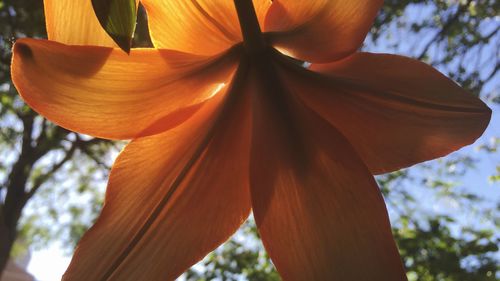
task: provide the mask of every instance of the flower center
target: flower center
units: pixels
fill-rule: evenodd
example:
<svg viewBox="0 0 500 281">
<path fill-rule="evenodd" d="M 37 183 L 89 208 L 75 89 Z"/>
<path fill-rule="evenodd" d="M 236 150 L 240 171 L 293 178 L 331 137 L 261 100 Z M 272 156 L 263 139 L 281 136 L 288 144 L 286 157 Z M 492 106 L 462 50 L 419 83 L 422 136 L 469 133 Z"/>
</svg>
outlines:
<svg viewBox="0 0 500 281">
<path fill-rule="evenodd" d="M 252 0 L 234 0 L 234 2 L 238 16 L 243 37 L 244 45 L 246 52 L 250 54 L 260 53 L 264 50 L 266 46 L 259 24 Z"/>
</svg>

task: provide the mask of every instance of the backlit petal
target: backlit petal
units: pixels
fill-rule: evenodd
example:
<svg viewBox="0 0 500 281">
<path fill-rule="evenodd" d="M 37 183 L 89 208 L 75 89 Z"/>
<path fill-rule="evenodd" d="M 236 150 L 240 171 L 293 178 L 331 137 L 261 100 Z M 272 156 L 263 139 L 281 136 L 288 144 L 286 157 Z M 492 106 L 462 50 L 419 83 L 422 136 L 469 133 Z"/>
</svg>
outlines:
<svg viewBox="0 0 500 281">
<path fill-rule="evenodd" d="M 371 174 L 344 137 L 323 119 L 299 103 L 279 86 L 256 89 L 253 111 L 253 125 L 250 178 L 253 210 L 259 231 L 265 247 L 283 280 L 407 280 L 393 239 L 384 201 Z M 274 79 L 262 78 L 269 84 L 280 84 Z"/>
<path fill-rule="evenodd" d="M 171 0 L 167 1 L 159 0 L 141 0 L 147 11 L 151 38 L 155 47 L 177 50 L 196 54 L 211 55 L 221 52 L 233 45 L 241 41 L 241 36 L 239 24 L 233 1 L 229 0 Z"/>
<path fill-rule="evenodd" d="M 379 54 L 359 53 L 339 62 L 323 65 L 313 65 L 310 69 L 319 73 L 304 75 L 304 69 L 297 68 L 295 74 L 287 73 L 287 83 L 305 103 L 335 126 L 350 142 L 373 173 L 382 173 L 397 170 L 424 161 L 443 156 L 475 141 L 482 133 L 489 123 L 491 111 L 483 102 L 431 67 L 421 62 L 400 56 Z"/>
<path fill-rule="evenodd" d="M 190 119 L 181 125 L 165 133 L 133 140 L 118 157 L 111 172 L 104 208 L 97 222 L 86 234 L 80 242 L 70 266 L 63 279 L 72 281 L 105 280 L 127 281 L 146 280 L 150 281 L 173 280 L 230 236 L 248 216 L 250 211 L 250 198 L 248 185 L 250 126 L 248 102 L 240 100 L 230 106 L 216 125 L 215 130 L 211 131 L 215 114 L 220 112 L 219 101 L 209 101 Z"/>
<path fill-rule="evenodd" d="M 76 45 L 85 45 L 106 46 L 115 47 L 116 45 L 113 40 L 109 37 L 101 26 L 92 8 L 91 0 L 44 0 L 46 26 L 49 39 L 67 44 Z"/>
<path fill-rule="evenodd" d="M 271 6 L 273 1 L 271 0 L 253 0 L 254 9 L 255 9 L 258 20 L 261 27 L 261 29 L 263 29 L 265 22 L 266 17 L 269 10 Z"/>
<path fill-rule="evenodd" d="M 266 19 L 264 30 L 271 33 L 267 35 L 271 43 L 293 57 L 310 62 L 330 62 L 348 56 L 357 50 L 361 45 L 383 3 L 383 0 L 312 0 L 308 1 L 296 0 L 274 0 Z"/>
<path fill-rule="evenodd" d="M 207 58 L 166 50 L 142 49 L 134 49 L 129 56 L 119 49 L 85 46 L 69 46 L 44 40 L 22 39 L 15 44 L 12 68 L 12 77 L 17 89 L 23 98 L 31 107 L 44 116 L 65 128 L 82 133 L 104 138 L 119 139 L 128 139 L 160 132 L 185 119 L 194 113 L 200 103 L 213 95 L 229 81 L 234 70 L 236 62 L 234 52 L 218 58 Z"/>
</svg>

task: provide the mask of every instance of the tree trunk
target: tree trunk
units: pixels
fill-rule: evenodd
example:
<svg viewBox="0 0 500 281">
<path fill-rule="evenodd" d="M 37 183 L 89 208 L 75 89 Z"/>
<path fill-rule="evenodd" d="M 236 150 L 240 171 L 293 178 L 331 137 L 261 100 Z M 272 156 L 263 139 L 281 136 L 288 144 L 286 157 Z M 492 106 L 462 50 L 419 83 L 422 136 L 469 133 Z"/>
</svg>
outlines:
<svg viewBox="0 0 500 281">
<path fill-rule="evenodd" d="M 2 208 L 0 212 L 0 279 L 9 259 L 11 250 L 13 245 L 16 238 L 16 226 L 8 225 L 5 215 Z"/>
<path fill-rule="evenodd" d="M 34 115 L 27 115 L 22 119 L 24 128 L 23 132 L 22 147 L 21 152 L 11 170 L 5 187 L 6 191 L 5 199 L 0 206 L 0 277 L 6 266 L 15 240 L 17 235 L 17 225 L 23 209 L 27 201 L 26 184 L 34 164 L 39 157 L 35 154 L 35 150 L 31 145 L 34 119 Z"/>
<path fill-rule="evenodd" d="M 10 255 L 11 250 L 17 236 L 17 225 L 23 209 L 26 203 L 27 197 L 25 190 L 26 183 L 30 172 L 33 166 L 33 162 L 29 161 L 23 161 L 22 154 L 18 161 L 14 166 L 9 178 L 4 205 L 0 205 L 0 276 L 4 270 Z"/>
</svg>

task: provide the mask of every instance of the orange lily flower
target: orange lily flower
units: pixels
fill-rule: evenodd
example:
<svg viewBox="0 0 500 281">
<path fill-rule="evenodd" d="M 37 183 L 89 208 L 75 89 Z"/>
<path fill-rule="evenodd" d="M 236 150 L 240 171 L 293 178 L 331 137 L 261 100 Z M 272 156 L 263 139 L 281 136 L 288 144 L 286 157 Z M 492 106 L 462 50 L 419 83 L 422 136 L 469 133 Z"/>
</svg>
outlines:
<svg viewBox="0 0 500 281">
<path fill-rule="evenodd" d="M 23 99 L 40 114 L 69 130 L 109 139 L 132 139 L 116 160 L 111 172 L 103 210 L 97 221 L 80 242 L 63 280 L 173 280 L 232 235 L 252 210 L 265 247 L 284 280 L 407 280 L 392 234 L 385 205 L 373 176 L 445 155 L 476 140 L 488 124 L 491 112 L 484 103 L 426 64 L 404 57 L 386 54 L 357 53 L 383 1 L 379 0 L 274 0 L 196 0 L 140 0 L 147 10 L 154 49 L 132 49 L 130 56 L 118 49 L 100 27 L 88 0 L 44 0 L 49 40 L 21 39 L 15 44 L 12 67 L 12 78 Z M 295 59 L 314 63 L 308 69 L 298 65 Z"/>
</svg>

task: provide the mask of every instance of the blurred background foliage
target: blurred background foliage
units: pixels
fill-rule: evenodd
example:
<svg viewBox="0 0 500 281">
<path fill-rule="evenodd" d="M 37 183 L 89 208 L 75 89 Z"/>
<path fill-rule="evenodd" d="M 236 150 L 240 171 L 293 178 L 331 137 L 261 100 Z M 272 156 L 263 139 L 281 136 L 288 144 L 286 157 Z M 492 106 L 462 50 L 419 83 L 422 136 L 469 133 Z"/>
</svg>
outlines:
<svg viewBox="0 0 500 281">
<path fill-rule="evenodd" d="M 60 244 L 70 255 L 75 244 L 99 213 L 106 179 L 111 163 L 123 144 L 83 136 L 58 127 L 40 117 L 23 104 L 10 80 L 11 47 L 17 38 L 27 37 L 46 38 L 42 0 L 0 0 L 0 245 L 0 266 L 2 256 L 18 255 L 28 250 L 42 249 L 53 243 Z M 500 280 L 500 255 L 498 246 L 500 241 L 500 198 L 489 196 L 498 193 L 500 177 L 499 137 L 493 134 L 477 142 L 472 149 L 467 149 L 438 160 L 382 176 L 377 178 L 389 209 L 395 238 L 399 246 L 410 280 L 429 281 Z M 500 61 L 500 2 L 493 0 L 387 0 L 363 48 L 365 51 L 398 53 L 422 60 L 432 65 L 486 101 L 493 109 L 495 115 L 500 109 L 500 79 L 498 72 Z M 260 242 L 254 222 L 251 218 L 234 237 L 208 256 L 184 275 L 185 280 L 280 280 Z M 141 8 L 133 46 L 151 47 L 147 29 L 147 19 Z M 11 250 L 13 240 L 18 241 Z"/>
</svg>

